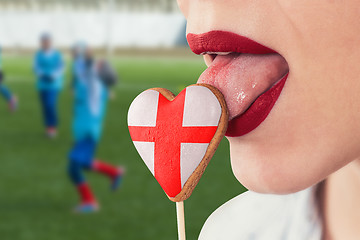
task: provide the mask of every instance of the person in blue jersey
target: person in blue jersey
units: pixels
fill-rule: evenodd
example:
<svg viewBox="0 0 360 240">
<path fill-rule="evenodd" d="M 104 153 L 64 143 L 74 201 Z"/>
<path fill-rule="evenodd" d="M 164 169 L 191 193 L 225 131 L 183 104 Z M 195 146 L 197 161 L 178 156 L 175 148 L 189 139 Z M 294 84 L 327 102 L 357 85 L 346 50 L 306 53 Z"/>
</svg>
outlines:
<svg viewBox="0 0 360 240">
<path fill-rule="evenodd" d="M 2 68 L 2 50 L 0 47 L 0 95 L 4 98 L 8 105 L 10 111 L 13 112 L 17 109 L 17 102 L 18 104 L 17 98 L 9 89 L 9 88 L 4 85 L 4 74 Z"/>
<path fill-rule="evenodd" d="M 107 176 L 111 182 L 111 189 L 116 190 L 120 184 L 125 170 L 121 167 L 114 167 L 95 158 L 95 152 L 101 136 L 108 98 L 108 87 L 105 80 L 101 78 L 102 66 L 101 62 L 95 61 L 90 50 L 83 44 L 77 44 L 73 52 L 74 61 L 72 70 L 73 76 L 72 86 L 74 94 L 74 108 L 73 127 L 74 143 L 69 155 L 68 173 L 80 196 L 81 201 L 74 211 L 80 213 L 97 211 L 99 206 L 90 188 L 83 175 L 83 170 L 88 170 L 98 172 Z"/>
<path fill-rule="evenodd" d="M 57 135 L 58 119 L 57 106 L 59 93 L 62 88 L 63 82 L 64 64 L 62 54 L 57 50 L 52 47 L 52 38 L 48 33 L 44 33 L 40 39 L 41 49 L 36 52 L 34 60 L 34 70 L 37 80 L 37 87 L 39 94 L 47 136 L 54 139 Z"/>
</svg>

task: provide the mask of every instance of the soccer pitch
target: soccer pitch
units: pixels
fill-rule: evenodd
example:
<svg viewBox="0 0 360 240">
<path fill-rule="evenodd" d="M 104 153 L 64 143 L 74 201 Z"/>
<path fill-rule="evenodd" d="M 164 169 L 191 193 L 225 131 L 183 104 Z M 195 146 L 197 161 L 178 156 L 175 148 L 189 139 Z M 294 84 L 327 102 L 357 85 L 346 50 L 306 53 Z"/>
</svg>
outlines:
<svg viewBox="0 0 360 240">
<path fill-rule="evenodd" d="M 60 133 L 58 139 L 52 140 L 45 138 L 41 121 L 40 110 L 31 67 L 31 57 L 4 56 L 4 71 L 7 78 L 5 82 L 20 99 L 19 111 L 10 115 L 4 101 L 0 98 L 0 240 L 111 240 L 120 239 L 131 240 L 135 239 L 168 240 L 177 238 L 175 204 L 169 201 L 164 193 L 136 152 L 129 135 L 126 121 L 128 108 L 134 97 L 147 88 L 156 87 L 168 88 L 176 94 L 186 86 L 195 82 L 205 67 L 201 59 L 153 58 L 146 57 L 126 58 L 115 58 L 113 63 L 121 77 L 121 82 L 115 87 L 116 97 L 109 105 L 102 139 L 97 154 L 99 158 L 114 164 L 127 166 L 127 173 L 121 189 L 114 193 L 109 191 L 109 180 L 92 172 L 86 175 L 100 203 L 101 209 L 99 213 L 84 215 L 75 215 L 70 211 L 78 202 L 78 197 L 66 174 L 67 156 L 71 143 L 72 96 L 68 80 L 60 98 Z M 185 203 L 186 226 L 188 239 L 196 239 L 206 218 L 221 204 L 245 190 L 236 180 L 231 171 L 227 141 L 223 140 L 220 146 L 191 197 Z"/>
</svg>

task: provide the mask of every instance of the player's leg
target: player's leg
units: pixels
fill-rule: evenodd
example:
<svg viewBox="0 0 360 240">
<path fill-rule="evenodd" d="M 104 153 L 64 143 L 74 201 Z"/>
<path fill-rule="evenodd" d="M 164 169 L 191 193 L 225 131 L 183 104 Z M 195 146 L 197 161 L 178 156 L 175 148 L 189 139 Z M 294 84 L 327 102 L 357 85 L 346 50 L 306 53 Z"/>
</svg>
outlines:
<svg viewBox="0 0 360 240">
<path fill-rule="evenodd" d="M 94 195 L 93 194 L 90 187 L 86 181 L 83 174 L 83 169 L 91 169 L 91 160 L 93 156 L 95 149 L 95 144 L 90 141 L 86 140 L 82 140 L 75 143 L 75 144 L 69 155 L 69 159 L 68 172 L 70 178 L 76 187 L 80 197 L 81 201 L 79 205 L 75 209 L 76 212 L 93 212 L 98 210 L 98 205 Z"/>
<path fill-rule="evenodd" d="M 122 167 L 116 167 L 97 159 L 97 160 L 94 161 L 92 165 L 92 170 L 100 173 L 105 175 L 109 177 L 111 181 L 111 190 L 115 191 L 120 185 L 122 181 L 123 175 L 124 177 L 125 169 Z"/>
<path fill-rule="evenodd" d="M 9 102 L 8 103 L 9 109 L 11 112 L 15 112 L 17 110 L 18 106 L 18 99 L 13 93 L 12 95 Z"/>
<path fill-rule="evenodd" d="M 43 122 L 46 128 L 48 124 L 48 91 L 46 90 L 40 90 L 39 93 L 39 98 L 41 106 L 42 113 L 43 117 Z"/>
<path fill-rule="evenodd" d="M 46 130 L 48 137 L 52 138 L 56 137 L 57 133 L 56 127 L 57 125 L 56 107 L 57 97 L 57 91 L 49 90 L 41 90 L 40 93 L 40 98 L 42 106 L 44 121 L 45 127 L 46 125 Z"/>
<path fill-rule="evenodd" d="M 83 167 L 81 163 L 80 164 L 76 158 L 72 158 L 69 162 L 68 169 L 68 173 L 71 180 L 76 187 L 80 195 L 81 201 L 81 203 L 90 203 L 95 202 L 95 198 L 92 193 L 90 188 L 88 185 L 82 172 Z"/>
<path fill-rule="evenodd" d="M 15 111 L 17 108 L 17 100 L 16 96 L 11 93 L 11 92 L 7 87 L 2 84 L 0 84 L 0 95 L 7 101 L 10 111 Z"/>
<path fill-rule="evenodd" d="M 50 124 L 53 128 L 57 128 L 58 124 L 58 114 L 57 109 L 59 93 L 59 90 L 51 90 L 50 97 L 49 96 L 50 108 Z"/>
<path fill-rule="evenodd" d="M 12 95 L 11 94 L 11 93 L 7 87 L 6 87 L 2 84 L 0 84 L 0 93 L 4 99 L 8 102 L 10 101 Z"/>
<path fill-rule="evenodd" d="M 100 173 L 106 176 L 110 179 L 111 183 L 110 187 L 112 191 L 117 190 L 120 185 L 122 181 L 125 171 L 123 167 L 116 167 L 110 164 L 104 162 L 98 159 L 94 159 L 91 169 L 96 172 Z M 100 138 L 102 127 L 100 122 L 93 121 L 91 125 L 92 125 L 90 132 L 89 130 L 89 135 L 91 135 L 93 140 L 97 142 L 98 142 L 99 137 Z"/>
<path fill-rule="evenodd" d="M 48 102 L 47 109 L 48 122 L 47 125 L 47 130 L 49 137 L 53 138 L 57 136 L 58 117 L 57 112 L 57 106 L 59 91 L 55 89 L 54 90 L 50 90 L 48 94 L 48 99 L 47 104 Z"/>
</svg>

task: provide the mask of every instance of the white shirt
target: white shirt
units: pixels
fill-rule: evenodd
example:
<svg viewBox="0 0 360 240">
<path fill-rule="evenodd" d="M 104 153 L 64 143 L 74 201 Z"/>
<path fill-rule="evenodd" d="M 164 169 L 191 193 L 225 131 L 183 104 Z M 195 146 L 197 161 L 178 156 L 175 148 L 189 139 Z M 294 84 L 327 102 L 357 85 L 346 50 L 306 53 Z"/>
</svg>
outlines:
<svg viewBox="0 0 360 240">
<path fill-rule="evenodd" d="M 205 223 L 199 236 L 199 240 L 295 240 L 321 240 L 322 236 L 322 228 L 320 216 L 315 197 L 316 187 L 313 187 L 293 194 L 285 195 L 276 195 L 260 194 L 249 191 L 238 196 L 229 201 L 212 213 Z"/>
</svg>

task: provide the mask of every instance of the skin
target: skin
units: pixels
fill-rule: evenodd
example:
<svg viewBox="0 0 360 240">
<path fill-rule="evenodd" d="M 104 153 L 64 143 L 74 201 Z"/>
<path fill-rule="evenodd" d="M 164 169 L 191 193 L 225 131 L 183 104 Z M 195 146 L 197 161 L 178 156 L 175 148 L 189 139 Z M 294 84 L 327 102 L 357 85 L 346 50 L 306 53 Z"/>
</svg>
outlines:
<svg viewBox="0 0 360 240">
<path fill-rule="evenodd" d="M 360 212 L 357 207 L 360 200 L 360 165 L 358 161 L 353 161 L 353 162 L 331 175 L 325 183 L 323 204 L 323 213 L 325 232 L 324 239 L 331 240 L 345 239 L 354 240 L 359 239 L 359 233 Z"/>
<path fill-rule="evenodd" d="M 45 51 L 49 50 L 51 48 L 52 44 L 52 43 L 51 39 L 42 39 L 41 42 L 41 48 Z"/>
<path fill-rule="evenodd" d="M 233 32 L 250 38 L 275 50 L 285 58 L 290 68 L 289 77 L 277 102 L 267 118 L 258 128 L 246 135 L 235 138 L 229 138 L 232 168 L 237 179 L 250 190 L 265 193 L 285 194 L 302 190 L 327 179 L 324 193 L 325 217 L 327 225 L 326 239 L 350 239 L 356 228 L 354 224 L 348 225 L 347 232 L 339 234 L 338 222 L 346 217 L 348 222 L 359 223 L 360 219 L 359 213 L 355 214 L 353 209 L 344 209 L 356 205 L 345 202 L 355 195 L 360 200 L 360 129 L 359 125 L 360 113 L 360 50 L 358 46 L 360 41 L 360 17 L 360 4 L 354 0 L 344 2 L 331 0 L 273 0 L 269 1 L 219 0 L 178 0 L 179 5 L 188 22 L 187 33 L 203 33 L 213 30 L 221 30 Z M 339 189 L 340 183 L 342 188 L 341 195 L 334 193 L 335 189 Z M 345 185 L 356 181 L 357 188 Z M 339 216 L 340 212 L 346 216 Z M 208 62 L 210 57 L 205 57 Z M 340 174 L 343 170 L 347 173 Z"/>
</svg>

